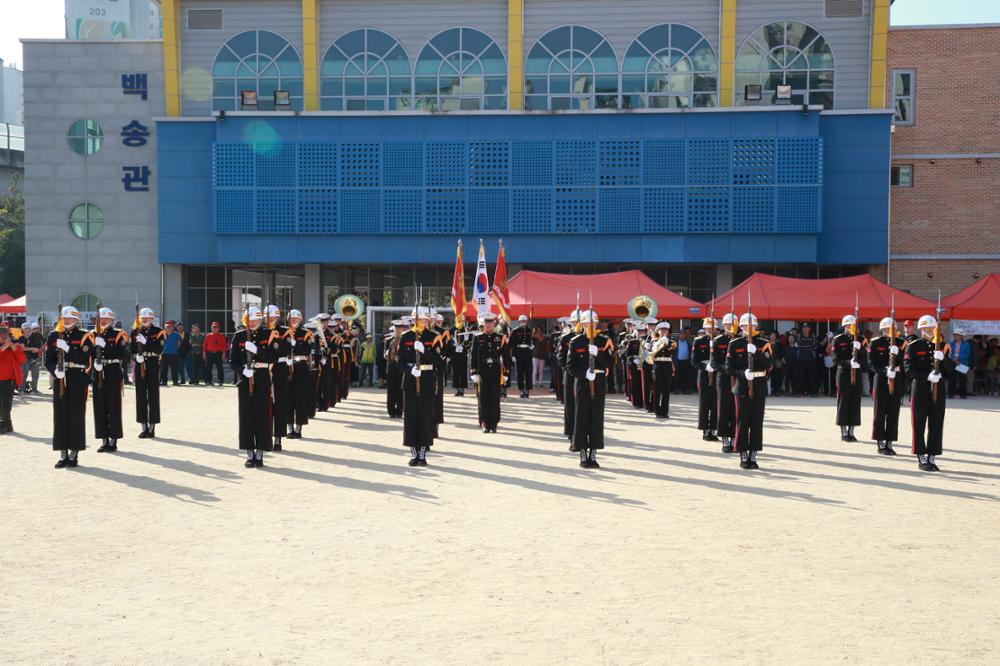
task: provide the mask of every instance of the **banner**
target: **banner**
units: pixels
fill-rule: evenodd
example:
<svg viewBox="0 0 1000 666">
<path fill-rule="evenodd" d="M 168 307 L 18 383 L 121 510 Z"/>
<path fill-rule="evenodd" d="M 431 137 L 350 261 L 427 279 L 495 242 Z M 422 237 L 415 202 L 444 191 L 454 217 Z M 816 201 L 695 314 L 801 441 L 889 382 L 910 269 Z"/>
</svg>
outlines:
<svg viewBox="0 0 1000 666">
<path fill-rule="evenodd" d="M 505 322 L 509 323 L 511 321 L 509 311 L 509 291 L 507 281 L 507 273 L 505 257 L 505 253 L 501 240 L 500 244 L 493 285 L 490 295 L 497 306 L 499 314 Z"/>
<path fill-rule="evenodd" d="M 131 39 L 131 0 L 65 0 L 66 39 L 92 40 Z"/>
<path fill-rule="evenodd" d="M 479 254 L 477 262 L 477 269 L 473 295 L 473 301 L 476 305 L 477 310 L 480 320 L 489 310 L 489 286 L 484 245 L 480 242 Z"/>
<path fill-rule="evenodd" d="M 951 321 L 951 329 L 953 332 L 957 330 L 962 330 L 966 336 L 979 335 L 1000 335 L 1000 320 L 961 320 L 955 319 Z"/>
<path fill-rule="evenodd" d="M 464 315 L 466 300 L 462 251 L 462 243 L 459 239 L 451 293 L 451 305 L 455 315 L 455 327 L 461 329 L 464 325 Z"/>
</svg>

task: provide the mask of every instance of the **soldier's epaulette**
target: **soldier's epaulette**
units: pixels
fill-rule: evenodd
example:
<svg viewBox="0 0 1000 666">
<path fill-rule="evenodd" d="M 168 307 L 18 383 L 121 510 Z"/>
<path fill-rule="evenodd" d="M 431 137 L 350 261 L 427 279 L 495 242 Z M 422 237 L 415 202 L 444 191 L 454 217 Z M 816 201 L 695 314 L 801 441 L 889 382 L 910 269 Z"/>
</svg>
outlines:
<svg viewBox="0 0 1000 666">
<path fill-rule="evenodd" d="M 81 339 L 81 344 L 93 343 L 96 334 L 92 331 L 89 332 L 85 332 L 84 336 Z"/>
<path fill-rule="evenodd" d="M 161 329 L 157 335 L 156 334 L 155 339 L 164 339 L 166 336 L 166 331 Z"/>
<path fill-rule="evenodd" d="M 282 338 L 278 330 L 272 329 L 270 332 L 267 342 L 267 344 L 271 344 L 277 336 L 278 339 Z"/>
<path fill-rule="evenodd" d="M 610 338 L 608 341 L 602 349 L 601 351 L 606 351 L 611 348 L 613 346 L 610 340 Z"/>
<path fill-rule="evenodd" d="M 306 331 L 305 335 L 303 336 L 303 340 L 306 341 L 310 341 L 313 339 L 313 335 L 311 331 Z"/>
<path fill-rule="evenodd" d="M 123 331 L 119 330 L 114 340 L 114 343 L 117 344 L 122 341 L 127 342 L 129 341 L 129 336 Z"/>
</svg>

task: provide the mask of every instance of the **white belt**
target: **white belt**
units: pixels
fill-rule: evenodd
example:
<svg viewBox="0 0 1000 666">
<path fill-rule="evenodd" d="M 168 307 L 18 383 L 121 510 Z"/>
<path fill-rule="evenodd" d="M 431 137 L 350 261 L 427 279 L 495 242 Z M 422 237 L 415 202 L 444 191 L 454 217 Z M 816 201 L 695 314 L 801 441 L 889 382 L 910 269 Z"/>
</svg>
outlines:
<svg viewBox="0 0 1000 666">
<path fill-rule="evenodd" d="M 85 370 L 87 369 L 87 365 L 69 362 L 64 362 L 64 367 L 74 369 L 80 369 Z"/>
<path fill-rule="evenodd" d="M 105 360 L 103 359 L 102 358 L 101 363 L 105 365 L 111 365 L 120 364 L 122 360 L 118 359 L 109 359 Z"/>
<path fill-rule="evenodd" d="M 293 361 L 308 361 L 310 357 L 307 355 L 303 356 L 293 356 Z"/>
<path fill-rule="evenodd" d="M 596 374 L 604 374 L 605 372 L 605 370 L 601 369 L 596 369 L 592 371 Z"/>
<path fill-rule="evenodd" d="M 766 377 L 766 371 L 756 371 L 752 373 L 754 378 L 761 378 Z"/>
<path fill-rule="evenodd" d="M 519 343 L 518 348 L 530 348 L 530 345 L 526 344 L 520 344 Z"/>
<path fill-rule="evenodd" d="M 419 369 L 422 371 L 427 371 L 434 370 L 434 365 L 427 364 L 419 365 Z"/>
<path fill-rule="evenodd" d="M 266 369 L 270 368 L 270 364 L 268 363 L 255 362 L 248 365 L 254 369 Z"/>
<path fill-rule="evenodd" d="M 668 362 L 673 363 L 672 359 L 668 358 L 662 358 L 658 357 L 653 360 L 656 362 Z"/>
<path fill-rule="evenodd" d="M 151 353 L 140 353 L 135 355 L 136 358 L 156 358 L 160 355 L 159 354 Z"/>
</svg>

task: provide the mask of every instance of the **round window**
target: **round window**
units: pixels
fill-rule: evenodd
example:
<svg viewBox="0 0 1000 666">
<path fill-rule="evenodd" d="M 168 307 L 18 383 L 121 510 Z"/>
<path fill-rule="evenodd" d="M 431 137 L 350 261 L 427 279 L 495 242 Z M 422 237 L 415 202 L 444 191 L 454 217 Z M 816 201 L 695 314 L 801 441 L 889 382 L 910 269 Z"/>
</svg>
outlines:
<svg viewBox="0 0 1000 666">
<path fill-rule="evenodd" d="M 71 305 L 81 312 L 92 312 L 97 310 L 98 300 L 96 296 L 86 293 L 84 293 L 77 296 L 71 301 Z"/>
<path fill-rule="evenodd" d="M 100 150 L 103 142 L 103 131 L 97 121 L 86 119 L 81 119 L 74 122 L 71 126 L 68 133 L 68 137 L 70 148 L 76 153 L 83 156 L 92 155 Z"/>
<path fill-rule="evenodd" d="M 96 237 L 102 230 L 104 222 L 104 218 L 102 210 L 93 204 L 87 203 L 80 203 L 73 208 L 69 217 L 69 225 L 72 232 L 75 236 L 81 239 L 86 240 Z"/>
</svg>

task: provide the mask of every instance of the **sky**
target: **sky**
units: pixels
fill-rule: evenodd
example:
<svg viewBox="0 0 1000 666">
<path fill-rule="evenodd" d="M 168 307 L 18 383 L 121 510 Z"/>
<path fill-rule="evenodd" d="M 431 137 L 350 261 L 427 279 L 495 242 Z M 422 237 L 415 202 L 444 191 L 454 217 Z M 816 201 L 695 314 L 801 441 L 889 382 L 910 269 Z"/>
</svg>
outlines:
<svg viewBox="0 0 1000 666">
<path fill-rule="evenodd" d="M 7 64 L 15 63 L 20 67 L 23 62 L 20 38 L 61 38 L 65 36 L 64 19 L 64 0 L 2 0 L 3 7 L 0 11 L 0 58 Z M 945 24 L 960 23 L 1000 23 L 1000 0 L 896 0 L 892 9 L 891 20 L 893 25 Z"/>
</svg>

